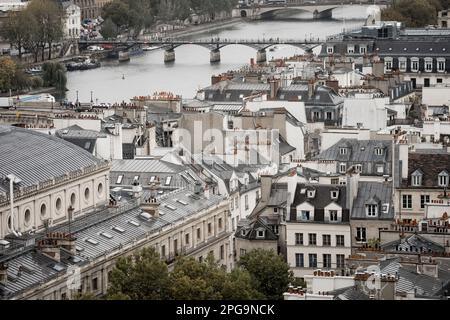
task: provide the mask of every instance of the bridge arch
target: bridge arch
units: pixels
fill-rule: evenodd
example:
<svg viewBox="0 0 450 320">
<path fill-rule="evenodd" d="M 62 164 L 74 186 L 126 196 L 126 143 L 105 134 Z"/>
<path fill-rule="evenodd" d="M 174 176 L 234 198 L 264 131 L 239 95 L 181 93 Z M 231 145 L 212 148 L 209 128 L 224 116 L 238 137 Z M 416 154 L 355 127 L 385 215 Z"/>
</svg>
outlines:
<svg viewBox="0 0 450 320">
<path fill-rule="evenodd" d="M 247 11 L 245 10 L 241 10 L 240 13 L 241 18 L 246 18 L 247 16 Z"/>
<path fill-rule="evenodd" d="M 272 18 L 278 13 L 285 12 L 290 12 L 294 11 L 301 12 L 307 12 L 313 14 L 313 18 L 315 19 L 332 18 L 332 11 L 339 7 L 337 6 L 320 8 L 318 7 L 305 6 L 303 7 L 283 7 L 267 9 L 259 12 L 259 16 L 261 19 Z"/>
</svg>

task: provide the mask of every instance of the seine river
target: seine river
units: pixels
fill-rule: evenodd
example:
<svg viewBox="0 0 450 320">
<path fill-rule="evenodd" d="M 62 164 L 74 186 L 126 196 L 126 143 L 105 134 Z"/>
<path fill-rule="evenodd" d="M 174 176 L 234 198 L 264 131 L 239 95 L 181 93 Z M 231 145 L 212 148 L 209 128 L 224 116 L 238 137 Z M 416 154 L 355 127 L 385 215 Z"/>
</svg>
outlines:
<svg viewBox="0 0 450 320">
<path fill-rule="evenodd" d="M 76 101 L 76 90 L 82 103 L 90 101 L 91 91 L 95 102 L 116 102 L 127 101 L 134 96 L 152 94 L 157 91 L 167 91 L 181 95 L 185 98 L 193 98 L 199 88 L 209 85 L 211 76 L 230 70 L 236 69 L 250 62 L 250 58 L 256 58 L 256 50 L 246 46 L 234 45 L 227 46 L 221 49 L 221 62 L 217 64 L 209 64 L 209 49 L 194 45 L 187 45 L 176 48 L 176 61 L 172 64 L 165 65 L 163 61 L 163 50 L 146 52 L 142 55 L 132 57 L 130 62 L 120 63 L 113 61 L 102 62 L 102 67 L 94 70 L 68 72 L 67 97 L 69 101 Z M 312 20 L 312 15 L 301 13 L 278 17 L 274 20 L 247 22 L 241 22 L 230 27 L 200 34 L 194 38 L 204 38 L 219 37 L 223 39 L 264 39 L 274 38 L 287 39 L 301 39 L 313 37 L 322 39 L 327 36 L 339 33 L 344 29 L 351 29 L 363 25 L 366 17 L 367 7 L 359 6 L 338 8 L 333 11 L 333 19 L 325 20 Z M 274 51 L 267 51 L 267 58 L 281 58 L 303 53 L 301 49 L 289 46 L 281 46 Z"/>
</svg>

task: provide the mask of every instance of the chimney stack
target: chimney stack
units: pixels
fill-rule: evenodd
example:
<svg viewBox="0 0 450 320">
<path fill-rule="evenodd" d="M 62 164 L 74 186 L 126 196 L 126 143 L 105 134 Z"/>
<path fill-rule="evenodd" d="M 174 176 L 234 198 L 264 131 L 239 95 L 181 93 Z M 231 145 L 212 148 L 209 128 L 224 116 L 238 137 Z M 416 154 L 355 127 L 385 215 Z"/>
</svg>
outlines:
<svg viewBox="0 0 450 320">
<path fill-rule="evenodd" d="M 352 166 L 347 172 L 347 180 L 346 187 L 347 185 L 346 199 L 346 205 L 349 210 L 350 214 L 351 213 L 353 205 L 353 203 L 356 198 L 358 194 L 358 186 L 359 182 L 360 174 L 356 171 L 354 166 Z"/>
<path fill-rule="evenodd" d="M 310 80 L 309 82 L 308 80 L 308 98 L 310 99 L 314 96 L 315 90 L 315 82 L 314 80 Z"/>
<path fill-rule="evenodd" d="M 278 79 L 273 79 L 269 81 L 270 85 L 270 100 L 272 100 L 276 99 L 277 95 L 278 95 L 278 91 L 280 87 L 280 80 Z"/>
<path fill-rule="evenodd" d="M 261 201 L 264 202 L 268 202 L 269 198 L 270 198 L 272 183 L 272 175 L 261 175 Z"/>
<path fill-rule="evenodd" d="M 155 218 L 159 217 L 159 207 L 160 203 L 159 202 L 155 197 L 150 197 L 152 198 L 148 198 L 142 203 L 141 204 L 141 209 L 151 215 Z"/>
<path fill-rule="evenodd" d="M 60 263 L 61 253 L 61 248 L 69 251 L 72 255 L 76 255 L 76 247 L 75 243 L 76 239 L 75 237 L 68 233 L 58 232 L 54 232 L 50 233 L 47 233 L 44 239 L 39 241 L 38 246 L 38 250 L 44 255 Z"/>
</svg>

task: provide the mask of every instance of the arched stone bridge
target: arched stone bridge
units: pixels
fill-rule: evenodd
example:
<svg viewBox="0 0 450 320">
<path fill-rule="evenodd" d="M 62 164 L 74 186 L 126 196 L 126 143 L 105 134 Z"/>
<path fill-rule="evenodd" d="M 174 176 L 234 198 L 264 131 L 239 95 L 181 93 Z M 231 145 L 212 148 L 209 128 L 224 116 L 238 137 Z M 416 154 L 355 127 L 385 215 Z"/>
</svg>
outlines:
<svg viewBox="0 0 450 320">
<path fill-rule="evenodd" d="M 96 40 L 79 40 L 80 48 L 87 47 L 93 45 L 101 45 L 106 44 L 114 46 L 114 50 L 121 51 L 126 51 L 136 45 L 157 46 L 165 50 L 164 60 L 166 63 L 175 61 L 175 49 L 180 46 L 187 45 L 196 45 L 204 47 L 210 50 L 210 62 L 214 63 L 220 61 L 220 49 L 226 46 L 233 45 L 244 45 L 253 48 L 257 51 L 256 61 L 259 63 L 266 62 L 266 49 L 276 45 L 290 45 L 304 50 L 309 52 L 316 47 L 321 45 L 327 40 L 323 39 L 313 38 L 300 40 L 275 38 L 263 39 L 246 39 L 242 40 L 213 38 L 211 39 L 189 40 L 174 39 L 152 40 L 134 40 L 118 41 Z"/>
<path fill-rule="evenodd" d="M 312 13 L 314 19 L 323 19 L 332 17 L 332 11 L 337 8 L 345 6 L 349 6 L 360 5 L 369 6 L 374 4 L 374 1 L 364 0 L 358 0 L 354 1 L 348 0 L 343 0 L 339 1 L 335 0 L 319 0 L 315 1 L 301 0 L 290 0 L 285 4 L 274 4 L 243 6 L 233 9 L 232 16 L 237 17 L 255 19 L 261 19 L 273 17 L 277 12 L 297 10 Z M 381 1 L 377 1 L 377 5 L 382 8 L 390 4 L 391 0 L 385 0 Z"/>
</svg>

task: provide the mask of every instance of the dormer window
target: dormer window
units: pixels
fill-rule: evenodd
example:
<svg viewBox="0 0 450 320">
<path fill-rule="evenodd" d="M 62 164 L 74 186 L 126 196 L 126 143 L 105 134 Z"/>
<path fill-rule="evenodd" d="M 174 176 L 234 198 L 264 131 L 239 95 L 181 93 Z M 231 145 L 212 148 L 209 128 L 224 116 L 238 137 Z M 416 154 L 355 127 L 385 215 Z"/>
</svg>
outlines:
<svg viewBox="0 0 450 320">
<path fill-rule="evenodd" d="M 329 213 L 329 221 L 333 222 L 337 222 L 338 220 L 338 211 L 336 210 L 330 210 Z"/>
<path fill-rule="evenodd" d="M 316 190 L 308 190 L 307 193 L 307 197 L 311 199 L 315 197 Z"/>
<path fill-rule="evenodd" d="M 422 178 L 423 174 L 421 170 L 419 169 L 415 171 L 411 174 L 411 185 L 414 186 L 421 186 L 422 184 Z"/>
<path fill-rule="evenodd" d="M 355 167 L 355 171 L 358 173 L 362 173 L 362 165 L 360 164 L 356 164 Z"/>
<path fill-rule="evenodd" d="M 243 229 L 242 228 L 241 233 L 242 236 L 246 236 L 246 231 L 247 230 Z"/>
<path fill-rule="evenodd" d="M 339 168 L 339 172 L 341 173 L 345 173 L 347 169 L 347 167 L 346 163 L 340 163 Z"/>
<path fill-rule="evenodd" d="M 378 205 L 374 204 L 367 204 L 366 207 L 366 215 L 369 217 L 376 217 L 378 213 Z"/>
<path fill-rule="evenodd" d="M 265 236 L 265 231 L 263 230 L 258 230 L 257 233 L 257 238 L 264 238 Z"/>
<path fill-rule="evenodd" d="M 383 148 L 379 147 L 378 147 L 376 148 L 375 149 L 375 154 L 380 156 L 383 155 Z"/>
<path fill-rule="evenodd" d="M 449 173 L 445 170 L 438 175 L 438 185 L 442 187 L 447 187 L 449 183 Z"/>
<path fill-rule="evenodd" d="M 332 190 L 331 193 L 331 199 L 335 200 L 338 199 L 339 193 L 339 191 L 337 190 Z"/>
<path fill-rule="evenodd" d="M 327 49 L 327 53 L 329 54 L 333 54 L 334 50 L 334 47 L 332 46 L 328 46 Z"/>
<path fill-rule="evenodd" d="M 346 155 L 348 150 L 347 149 L 346 147 L 341 147 L 340 150 L 340 154 L 342 155 Z"/>
</svg>

